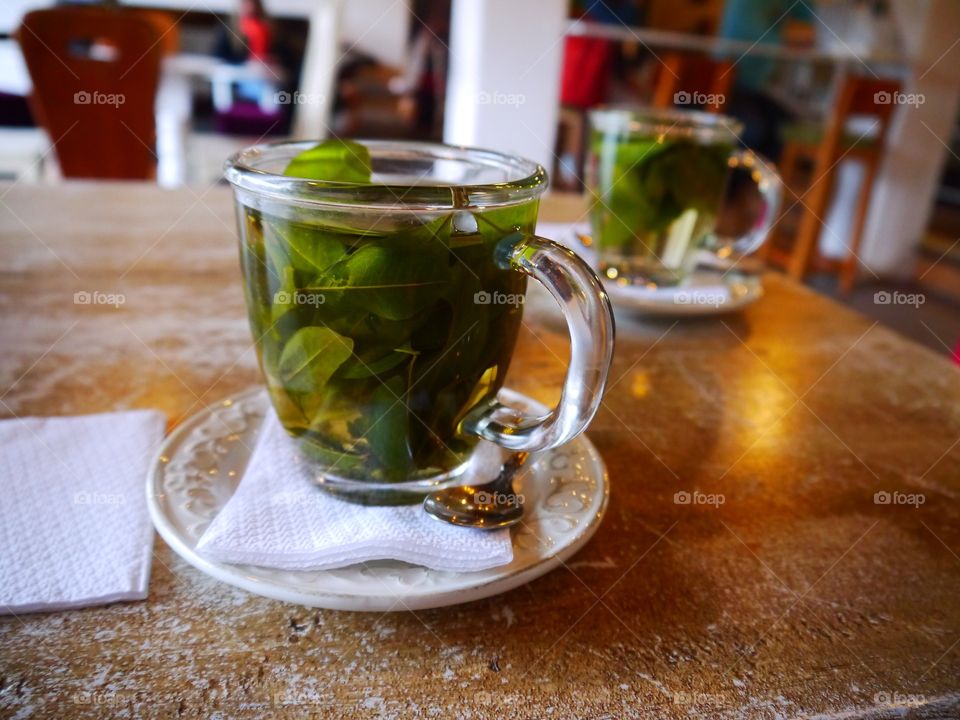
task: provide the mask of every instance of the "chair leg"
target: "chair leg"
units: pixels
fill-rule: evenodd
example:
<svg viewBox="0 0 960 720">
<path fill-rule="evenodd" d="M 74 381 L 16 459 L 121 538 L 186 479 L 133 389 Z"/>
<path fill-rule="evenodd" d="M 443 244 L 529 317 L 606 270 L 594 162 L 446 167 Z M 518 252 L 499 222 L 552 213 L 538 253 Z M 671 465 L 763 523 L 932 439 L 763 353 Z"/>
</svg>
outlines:
<svg viewBox="0 0 960 720">
<path fill-rule="evenodd" d="M 853 288 L 855 283 L 859 265 L 858 253 L 860 246 L 872 195 L 879 159 L 875 155 L 865 161 L 865 172 L 859 194 L 855 219 L 851 234 L 849 252 L 842 264 L 840 271 L 840 291 L 842 295 L 848 295 Z"/>
<path fill-rule="evenodd" d="M 811 260 L 817 251 L 822 217 L 827 207 L 835 175 L 835 168 L 833 164 L 833 154 L 828 147 L 820 147 L 814 167 L 813 185 L 809 188 L 803 201 L 803 214 L 795 243 L 787 270 L 789 275 L 799 282 L 803 281 L 809 268 Z"/>
<path fill-rule="evenodd" d="M 851 255 L 843 261 L 839 273 L 839 290 L 841 296 L 848 296 L 852 290 L 856 282 L 858 271 L 858 261 L 856 257 Z"/>
</svg>

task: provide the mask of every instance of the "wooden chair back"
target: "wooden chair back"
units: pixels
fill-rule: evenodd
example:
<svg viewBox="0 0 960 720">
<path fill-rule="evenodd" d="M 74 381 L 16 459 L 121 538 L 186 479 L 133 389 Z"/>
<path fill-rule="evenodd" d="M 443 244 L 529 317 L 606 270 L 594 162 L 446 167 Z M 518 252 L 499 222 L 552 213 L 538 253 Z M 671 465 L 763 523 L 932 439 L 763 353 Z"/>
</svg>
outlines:
<svg viewBox="0 0 960 720">
<path fill-rule="evenodd" d="M 845 149 L 844 144 L 850 118 L 856 116 L 874 119 L 876 126 L 869 136 L 871 146 L 880 147 L 885 139 L 891 118 L 896 107 L 895 101 L 901 89 L 899 81 L 852 75 L 847 77 L 841 86 L 826 125 L 826 130 L 818 153 L 818 165 L 822 165 L 821 171 L 825 171 Z"/>
<path fill-rule="evenodd" d="M 29 12 L 23 19 L 17 35 L 33 85 L 31 104 L 35 117 L 50 135 L 64 176 L 69 178 L 148 179 L 154 176 L 156 167 L 154 102 L 159 78 L 161 54 L 161 33 L 151 21 L 123 9 L 86 6 L 65 6 Z"/>
<path fill-rule="evenodd" d="M 814 183 L 807 192 L 804 201 L 805 208 L 787 264 L 788 273 L 797 280 L 803 279 L 814 257 L 821 227 L 826 214 L 833 186 L 833 177 L 840 159 L 848 155 L 865 163 L 866 169 L 855 218 L 850 245 L 851 253 L 845 264 L 842 281 L 845 291 L 852 287 L 856 266 L 856 257 L 865 223 L 872 188 L 901 88 L 900 81 L 853 75 L 845 78 L 838 92 L 821 141 L 812 154 Z M 867 139 L 853 138 L 857 143 L 852 143 L 847 132 L 849 121 L 854 116 L 874 118 L 875 124 Z M 788 148 L 786 154 L 793 155 L 799 151 Z"/>
<path fill-rule="evenodd" d="M 663 108 L 675 106 L 682 107 L 694 101 L 709 112 L 721 112 L 729 95 L 735 75 L 733 63 L 728 60 L 718 60 L 702 54 L 692 53 L 668 52 L 661 57 L 654 76 L 653 106 Z"/>
<path fill-rule="evenodd" d="M 163 10 L 130 6 L 122 6 L 122 10 L 144 19 L 151 23 L 160 34 L 159 44 L 163 57 L 175 54 L 180 51 L 180 40 L 178 18 L 174 13 Z"/>
</svg>

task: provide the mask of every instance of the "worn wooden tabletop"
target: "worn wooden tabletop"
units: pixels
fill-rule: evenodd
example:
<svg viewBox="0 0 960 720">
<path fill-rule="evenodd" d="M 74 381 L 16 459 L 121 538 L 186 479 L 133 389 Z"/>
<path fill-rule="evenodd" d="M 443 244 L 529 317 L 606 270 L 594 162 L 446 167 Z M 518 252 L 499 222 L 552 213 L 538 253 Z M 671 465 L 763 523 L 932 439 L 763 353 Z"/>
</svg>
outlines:
<svg viewBox="0 0 960 720">
<path fill-rule="evenodd" d="M 435 611 L 370 614 L 313 610 L 269 600 L 218 583 L 184 563 L 158 537 L 148 600 L 66 612 L 0 618 L 0 716 L 233 717 L 731 717 L 960 717 L 960 372 L 947 361 L 780 277 L 767 277 L 767 297 L 741 314 L 712 320 L 645 321 L 618 316 L 618 346 L 607 398 L 589 433 L 609 467 L 613 492 L 607 517 L 592 541 L 561 569 L 500 597 Z M 259 382 L 240 291 L 230 194 L 224 189 L 163 191 L 150 186 L 70 184 L 48 188 L 0 187 L 0 376 L 2 416 L 79 414 L 130 408 L 159 408 L 173 425 L 206 405 Z M 556 400 L 567 350 L 565 330 L 550 303 L 530 302 L 509 384 L 548 403 Z M 577 202 L 555 198 L 544 202 L 543 217 L 565 221 L 579 215 Z M 121 306 L 74 304 L 74 292 L 123 294 Z M 676 502 L 683 492 L 714 496 L 710 504 Z"/>
</svg>

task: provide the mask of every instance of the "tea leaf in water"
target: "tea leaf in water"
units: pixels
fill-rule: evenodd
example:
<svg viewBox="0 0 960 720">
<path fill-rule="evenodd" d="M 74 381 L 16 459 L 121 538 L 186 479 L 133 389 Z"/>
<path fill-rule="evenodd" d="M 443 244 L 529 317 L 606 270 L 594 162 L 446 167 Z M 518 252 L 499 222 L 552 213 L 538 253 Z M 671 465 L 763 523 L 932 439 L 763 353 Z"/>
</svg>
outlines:
<svg viewBox="0 0 960 720">
<path fill-rule="evenodd" d="M 333 182 L 369 183 L 372 175 L 372 166 L 369 150 L 361 144 L 346 140 L 330 139 L 298 155 L 291 160 L 284 172 L 285 176 Z"/>
<path fill-rule="evenodd" d="M 731 151 L 727 145 L 699 146 L 687 143 L 677 143 L 671 152 L 666 154 L 657 169 L 676 205 L 684 210 L 689 208 L 714 212 L 722 197 L 727 177 L 727 160 Z"/>
<path fill-rule="evenodd" d="M 420 253 L 413 253 L 396 243 L 363 246 L 333 267 L 330 272 L 320 277 L 318 285 L 309 287 L 306 291 L 322 293 L 331 301 L 342 307 L 356 307 L 390 320 L 405 320 L 411 318 L 434 302 L 442 295 L 449 280 L 446 260 L 447 250 L 442 244 L 425 244 Z"/>
<path fill-rule="evenodd" d="M 297 291 L 294 268 L 287 266 L 282 269 L 282 279 L 280 285 L 280 290 L 274 294 L 271 310 L 271 325 L 276 325 L 284 315 L 295 307 L 296 303 L 295 295 Z"/>
<path fill-rule="evenodd" d="M 298 271 L 312 275 L 316 275 L 326 271 L 344 255 L 345 245 L 334 233 L 327 233 L 318 228 L 293 222 L 275 222 L 266 224 L 269 230 L 266 234 L 265 242 L 267 253 L 271 263 L 276 263 L 278 267 L 284 267 L 288 264 Z M 284 262 L 289 257 L 289 263 Z"/>
<path fill-rule="evenodd" d="M 615 145 L 616 154 L 610 176 L 601 184 L 603 204 L 596 203 L 593 211 L 600 221 L 599 242 L 604 247 L 626 248 L 638 238 L 665 231 L 682 213 L 691 208 L 703 212 L 715 213 L 723 193 L 731 148 L 726 144 L 702 145 L 686 140 L 660 141 L 649 139 L 635 139 Z M 611 152 L 603 137 L 595 140 L 594 150 L 599 154 Z"/>
<path fill-rule="evenodd" d="M 355 356 L 346 363 L 338 376 L 347 379 L 362 379 L 375 376 L 389 371 L 406 361 L 412 361 L 418 353 L 407 348 L 397 348 L 380 357 L 363 357 Z"/>
<path fill-rule="evenodd" d="M 353 339 L 343 337 L 326 327 L 305 327 L 298 330 L 285 345 L 278 362 L 278 370 L 286 388 L 290 390 L 314 393 L 321 392 L 332 374 L 351 356 L 353 348 Z"/>
<path fill-rule="evenodd" d="M 376 458 L 386 479 L 391 480 L 403 480 L 413 465 L 412 455 L 408 440 L 410 417 L 404 398 L 406 391 L 405 382 L 402 377 L 394 377 L 384 383 L 380 384 L 370 397 L 365 415 L 354 428 L 365 438 L 371 451 Z"/>
</svg>

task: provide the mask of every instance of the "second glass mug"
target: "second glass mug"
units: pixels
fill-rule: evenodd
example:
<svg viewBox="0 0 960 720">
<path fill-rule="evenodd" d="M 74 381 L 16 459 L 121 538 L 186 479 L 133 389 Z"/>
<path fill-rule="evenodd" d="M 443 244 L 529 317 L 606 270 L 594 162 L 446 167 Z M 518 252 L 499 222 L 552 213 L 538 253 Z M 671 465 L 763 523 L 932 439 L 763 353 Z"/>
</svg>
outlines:
<svg viewBox="0 0 960 720">
<path fill-rule="evenodd" d="M 591 132 L 587 182 L 593 197 L 591 212 L 591 229 L 600 273 L 622 285 L 672 286 L 683 282 L 705 253 L 728 263 L 757 250 L 768 235 L 779 206 L 782 181 L 763 159 L 746 150 L 735 149 L 743 126 L 733 118 L 711 113 L 655 109 L 598 109 L 590 113 Z M 713 233 L 721 208 L 731 167 L 748 169 L 766 205 L 759 220 L 744 236 L 734 239 L 716 237 Z"/>
<path fill-rule="evenodd" d="M 362 141 L 372 154 L 372 184 L 315 181 L 283 176 L 288 161 L 314 143 L 292 142 L 250 147 L 228 160 L 225 175 L 234 187 L 246 301 L 261 370 L 277 417 L 315 467 L 318 485 L 347 500 L 371 504 L 413 503 L 439 488 L 459 484 L 480 438 L 514 451 L 538 451 L 558 446 L 581 434 L 599 407 L 612 358 L 615 329 L 609 300 L 592 269 L 569 249 L 534 234 L 540 196 L 546 188 L 546 172 L 536 163 L 490 151 L 414 142 Z M 519 332 L 527 277 L 540 281 L 562 307 L 571 337 L 570 363 L 558 406 L 541 417 L 522 416 L 497 401 Z"/>
</svg>

